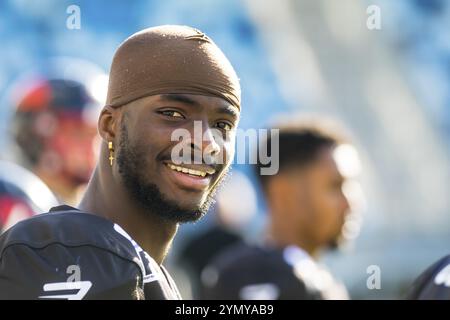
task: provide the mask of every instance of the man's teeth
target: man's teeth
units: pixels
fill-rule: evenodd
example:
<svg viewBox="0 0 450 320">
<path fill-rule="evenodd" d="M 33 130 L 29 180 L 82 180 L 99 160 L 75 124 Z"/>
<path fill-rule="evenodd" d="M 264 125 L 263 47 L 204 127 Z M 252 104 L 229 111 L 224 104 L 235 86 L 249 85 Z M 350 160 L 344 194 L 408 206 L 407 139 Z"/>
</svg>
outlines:
<svg viewBox="0 0 450 320">
<path fill-rule="evenodd" d="M 171 169 L 176 171 L 198 176 L 205 177 L 207 173 L 205 172 L 196 170 L 183 167 L 178 166 L 171 164 L 167 164 Z"/>
</svg>

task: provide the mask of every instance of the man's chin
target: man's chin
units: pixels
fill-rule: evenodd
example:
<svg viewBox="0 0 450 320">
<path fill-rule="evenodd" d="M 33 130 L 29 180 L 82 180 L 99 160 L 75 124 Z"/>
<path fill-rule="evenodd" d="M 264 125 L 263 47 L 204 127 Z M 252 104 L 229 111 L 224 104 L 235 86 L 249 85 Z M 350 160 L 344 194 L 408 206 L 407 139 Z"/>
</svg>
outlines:
<svg viewBox="0 0 450 320">
<path fill-rule="evenodd" d="M 195 212 L 186 212 L 182 213 L 178 216 L 175 216 L 170 219 L 174 222 L 181 223 L 194 223 L 200 220 L 204 215 L 199 211 Z"/>
<path fill-rule="evenodd" d="M 87 179 L 79 177 L 71 177 L 70 180 L 71 185 L 74 189 L 78 189 L 78 188 L 82 189 L 88 184 L 89 180 L 90 179 Z"/>
<path fill-rule="evenodd" d="M 167 215 L 168 219 L 169 219 L 175 222 L 182 223 L 191 223 L 196 222 L 206 215 L 214 201 L 212 198 L 207 200 L 200 204 L 187 206 L 182 204 L 175 205 L 180 209 L 176 214 L 171 214 Z"/>
<path fill-rule="evenodd" d="M 340 234 L 337 236 L 328 243 L 328 249 L 332 251 L 341 249 L 345 243 L 346 241 L 346 239 L 341 235 L 343 234 Z"/>
</svg>

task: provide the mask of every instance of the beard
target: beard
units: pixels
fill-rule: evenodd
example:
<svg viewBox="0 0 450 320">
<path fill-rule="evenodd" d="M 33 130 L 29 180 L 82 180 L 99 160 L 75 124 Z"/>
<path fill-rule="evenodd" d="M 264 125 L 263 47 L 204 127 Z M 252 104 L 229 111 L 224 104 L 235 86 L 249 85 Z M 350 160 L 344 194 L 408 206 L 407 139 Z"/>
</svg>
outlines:
<svg viewBox="0 0 450 320">
<path fill-rule="evenodd" d="M 143 149 L 132 145 L 129 140 L 126 126 L 124 123 L 121 128 L 121 135 L 117 157 L 118 170 L 121 177 L 128 192 L 132 198 L 148 215 L 157 216 L 168 222 L 182 223 L 193 222 L 197 221 L 204 216 L 215 202 L 214 197 L 219 187 L 223 182 L 225 177 L 228 173 L 228 169 L 224 172 L 223 176 L 208 194 L 206 199 L 196 208 L 184 208 L 178 205 L 175 201 L 168 199 L 159 189 L 157 185 L 146 180 L 141 173 L 142 171 L 142 164 L 146 164 L 146 157 Z"/>
<path fill-rule="evenodd" d="M 336 251 L 340 249 L 341 245 L 341 240 L 339 238 L 335 238 L 329 242 L 327 246 L 326 246 L 329 251 Z"/>
<path fill-rule="evenodd" d="M 346 240 L 341 229 L 337 235 L 330 240 L 326 246 L 326 249 L 332 252 L 341 250 L 343 247 L 346 241 Z"/>
</svg>

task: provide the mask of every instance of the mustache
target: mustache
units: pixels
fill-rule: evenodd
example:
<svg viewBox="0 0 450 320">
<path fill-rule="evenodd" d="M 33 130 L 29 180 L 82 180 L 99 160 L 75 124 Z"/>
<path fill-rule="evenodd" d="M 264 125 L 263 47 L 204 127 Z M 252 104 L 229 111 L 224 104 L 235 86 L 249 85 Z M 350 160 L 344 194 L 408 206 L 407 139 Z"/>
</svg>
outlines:
<svg viewBox="0 0 450 320">
<path fill-rule="evenodd" d="M 185 154 L 177 160 L 182 160 L 180 161 L 174 161 L 171 152 L 168 152 L 161 155 L 158 160 L 165 162 L 170 162 L 182 164 L 194 164 L 203 166 L 208 167 L 216 172 L 222 171 L 226 164 L 221 161 L 220 157 L 213 155 L 205 154 L 205 155 L 200 152 L 196 152 L 195 153 L 193 149 L 188 156 Z"/>
</svg>

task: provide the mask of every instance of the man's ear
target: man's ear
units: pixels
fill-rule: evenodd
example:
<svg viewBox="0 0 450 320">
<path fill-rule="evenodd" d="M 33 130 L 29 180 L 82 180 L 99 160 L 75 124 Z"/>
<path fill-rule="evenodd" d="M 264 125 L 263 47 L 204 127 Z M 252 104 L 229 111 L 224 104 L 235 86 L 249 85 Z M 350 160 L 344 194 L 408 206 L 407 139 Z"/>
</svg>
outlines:
<svg viewBox="0 0 450 320">
<path fill-rule="evenodd" d="M 287 177 L 283 173 L 279 173 L 272 176 L 268 179 L 266 187 L 267 189 L 267 198 L 269 207 L 277 212 L 282 212 L 279 214 L 285 214 L 283 209 L 286 205 L 286 193 L 291 191 L 287 188 L 289 186 Z"/>
<path fill-rule="evenodd" d="M 294 171 L 290 170 L 286 170 L 271 177 L 268 186 L 268 200 L 282 215 L 299 214 L 298 212 L 291 212 L 295 208 L 299 209 L 298 203 L 304 202 L 303 183 L 301 180 L 303 177 Z"/>
<path fill-rule="evenodd" d="M 102 110 L 99 117 L 98 122 L 98 130 L 100 135 L 104 141 L 108 142 L 114 140 L 118 130 L 119 126 L 119 120 L 121 112 L 118 110 L 121 108 L 113 108 L 109 106 L 105 106 Z"/>
</svg>

